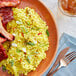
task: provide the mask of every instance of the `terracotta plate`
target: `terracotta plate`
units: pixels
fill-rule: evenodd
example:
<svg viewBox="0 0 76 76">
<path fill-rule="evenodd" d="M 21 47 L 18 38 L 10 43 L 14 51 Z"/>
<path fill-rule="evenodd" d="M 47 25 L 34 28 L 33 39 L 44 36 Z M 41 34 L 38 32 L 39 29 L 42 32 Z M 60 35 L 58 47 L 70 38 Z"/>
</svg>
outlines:
<svg viewBox="0 0 76 76">
<path fill-rule="evenodd" d="M 25 8 L 27 6 L 32 8 L 36 10 L 36 11 L 47 24 L 49 27 L 49 31 L 50 35 L 49 38 L 50 46 L 48 51 L 46 52 L 47 56 L 45 60 L 43 60 L 37 68 L 36 71 L 33 71 L 28 74 L 28 76 L 39 76 L 43 74 L 48 68 L 51 64 L 56 54 L 58 43 L 58 34 L 56 24 L 54 19 L 53 18 L 52 14 L 43 4 L 43 3 L 38 0 L 21 0 L 21 4 L 17 7 L 21 8 Z M 8 75 L 2 75 L 4 74 L 1 70 L 0 72 L 0 76 L 10 76 Z"/>
</svg>

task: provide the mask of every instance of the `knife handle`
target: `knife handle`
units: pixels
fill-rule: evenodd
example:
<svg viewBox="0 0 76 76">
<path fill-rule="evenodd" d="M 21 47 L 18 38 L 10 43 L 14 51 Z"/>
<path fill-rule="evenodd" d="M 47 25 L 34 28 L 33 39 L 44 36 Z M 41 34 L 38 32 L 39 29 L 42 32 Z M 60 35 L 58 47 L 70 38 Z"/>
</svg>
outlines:
<svg viewBox="0 0 76 76">
<path fill-rule="evenodd" d="M 62 66 L 60 65 L 58 68 L 53 71 L 54 72 L 48 73 L 48 75 L 46 76 L 53 76 L 53 74 L 57 72 Z"/>
</svg>

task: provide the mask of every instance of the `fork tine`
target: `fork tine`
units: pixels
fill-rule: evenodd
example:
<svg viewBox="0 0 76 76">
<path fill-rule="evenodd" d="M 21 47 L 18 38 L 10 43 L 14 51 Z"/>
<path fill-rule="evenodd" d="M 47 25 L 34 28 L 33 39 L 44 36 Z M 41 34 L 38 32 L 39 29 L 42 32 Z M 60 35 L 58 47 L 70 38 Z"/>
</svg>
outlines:
<svg viewBox="0 0 76 76">
<path fill-rule="evenodd" d="M 65 56 L 66 57 L 67 57 L 72 54 L 75 54 L 76 52 L 74 51 Z"/>
<path fill-rule="evenodd" d="M 70 60 L 72 60 L 70 59 L 76 56 L 76 52 L 74 52 L 70 53 L 66 58 Z"/>
<path fill-rule="evenodd" d="M 71 58 L 76 57 L 76 53 L 74 53 L 70 56 L 72 57 L 68 60 L 71 60 Z"/>
<path fill-rule="evenodd" d="M 67 55 L 63 57 L 65 58 L 63 59 L 68 60 L 69 55 L 70 55 L 75 52 L 72 52 Z"/>
<path fill-rule="evenodd" d="M 63 58 L 67 63 L 68 64 L 76 58 L 76 52 L 72 52 L 70 53 Z"/>
<path fill-rule="evenodd" d="M 73 61 L 76 57 L 74 57 L 66 64 L 68 64 Z"/>
<path fill-rule="evenodd" d="M 75 57 L 70 60 L 71 61 L 73 61 L 76 57 Z"/>
</svg>

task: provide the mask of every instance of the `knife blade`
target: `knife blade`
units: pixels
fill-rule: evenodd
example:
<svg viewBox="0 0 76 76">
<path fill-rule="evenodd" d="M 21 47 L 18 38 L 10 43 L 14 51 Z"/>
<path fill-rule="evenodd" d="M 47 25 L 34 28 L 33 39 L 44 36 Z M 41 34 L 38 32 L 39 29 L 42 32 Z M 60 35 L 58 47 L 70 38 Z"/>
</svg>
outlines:
<svg viewBox="0 0 76 76">
<path fill-rule="evenodd" d="M 51 73 L 55 67 L 56 67 L 59 62 L 61 58 L 63 58 L 66 53 L 67 53 L 70 48 L 71 47 L 66 47 L 68 48 L 63 49 L 59 54 L 53 66 L 49 72 L 48 72 L 47 76 L 49 76 L 49 73 Z"/>
</svg>

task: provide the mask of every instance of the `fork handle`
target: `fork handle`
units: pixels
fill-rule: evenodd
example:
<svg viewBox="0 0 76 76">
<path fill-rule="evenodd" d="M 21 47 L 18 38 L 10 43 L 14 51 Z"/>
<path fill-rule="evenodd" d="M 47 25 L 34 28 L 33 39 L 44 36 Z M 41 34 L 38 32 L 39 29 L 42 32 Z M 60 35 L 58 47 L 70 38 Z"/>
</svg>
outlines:
<svg viewBox="0 0 76 76">
<path fill-rule="evenodd" d="M 46 76 L 53 76 L 53 74 L 57 72 L 62 66 L 60 65 L 58 68 L 53 71 L 54 72 L 48 73 L 48 75 Z"/>
</svg>

